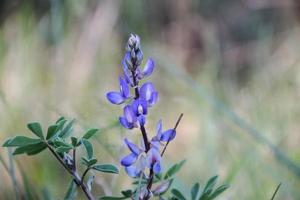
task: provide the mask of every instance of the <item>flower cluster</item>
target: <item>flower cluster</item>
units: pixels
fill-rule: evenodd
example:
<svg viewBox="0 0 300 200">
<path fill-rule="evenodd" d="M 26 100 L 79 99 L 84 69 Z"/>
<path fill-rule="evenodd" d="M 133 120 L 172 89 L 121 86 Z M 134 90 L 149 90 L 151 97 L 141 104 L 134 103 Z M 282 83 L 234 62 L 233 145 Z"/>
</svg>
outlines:
<svg viewBox="0 0 300 200">
<path fill-rule="evenodd" d="M 150 76 L 154 69 L 154 61 L 150 57 L 142 69 L 141 66 L 143 58 L 143 54 L 141 50 L 140 39 L 137 35 L 131 34 L 127 43 L 125 55 L 122 61 L 123 75 L 119 77 L 119 91 L 114 91 L 107 93 L 107 98 L 111 103 L 119 105 L 123 104 L 123 115 L 119 117 L 120 124 L 127 129 L 140 128 L 142 136 L 142 141 L 141 145 L 135 144 L 126 138 L 124 141 L 130 151 L 130 153 L 121 160 L 121 164 L 124 166 L 126 171 L 129 176 L 134 177 L 144 176 L 151 182 L 154 174 L 161 172 L 161 155 L 162 157 L 161 147 L 166 145 L 167 143 L 175 138 L 176 132 L 175 128 L 164 131 L 162 131 L 162 122 L 160 119 L 157 124 L 156 135 L 149 140 L 147 131 L 146 131 L 145 126 L 149 108 L 155 105 L 158 100 L 158 93 L 155 89 L 153 83 L 145 81 L 140 87 L 139 84 L 146 78 Z M 147 167 L 149 170 L 149 177 L 145 172 Z"/>
</svg>

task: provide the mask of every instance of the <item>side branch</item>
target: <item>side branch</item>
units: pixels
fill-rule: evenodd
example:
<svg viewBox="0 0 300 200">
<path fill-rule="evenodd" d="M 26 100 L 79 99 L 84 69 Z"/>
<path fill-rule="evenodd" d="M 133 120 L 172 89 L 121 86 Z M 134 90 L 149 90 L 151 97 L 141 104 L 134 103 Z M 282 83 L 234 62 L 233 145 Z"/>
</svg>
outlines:
<svg viewBox="0 0 300 200">
<path fill-rule="evenodd" d="M 174 127 L 174 130 L 175 132 L 183 116 L 183 114 L 182 112 L 176 122 L 176 123 Z M 163 156 L 170 141 L 171 140 L 168 140 L 165 146 L 164 147 L 164 148 L 161 154 L 161 158 Z"/>
<path fill-rule="evenodd" d="M 72 176 L 73 179 L 77 186 L 80 186 L 82 190 L 86 196 L 89 200 L 95 200 L 95 199 L 92 194 L 88 189 L 86 185 L 82 180 L 78 174 L 76 170 L 73 170 L 68 167 L 62 159 L 48 143 L 46 141 L 46 144 L 48 148 L 50 151 L 61 164 Z M 72 159 L 75 160 L 75 158 Z"/>
</svg>

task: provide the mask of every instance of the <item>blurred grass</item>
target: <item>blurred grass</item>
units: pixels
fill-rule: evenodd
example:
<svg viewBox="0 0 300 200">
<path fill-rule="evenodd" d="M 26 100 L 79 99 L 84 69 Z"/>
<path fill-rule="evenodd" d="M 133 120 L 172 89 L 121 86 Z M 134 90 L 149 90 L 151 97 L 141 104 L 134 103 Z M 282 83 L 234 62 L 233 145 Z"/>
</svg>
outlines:
<svg viewBox="0 0 300 200">
<path fill-rule="evenodd" d="M 279 27 L 262 26 L 265 22 L 260 20 L 261 15 L 267 15 L 271 9 L 260 9 L 258 15 L 252 7 L 249 11 L 254 20 L 249 28 L 245 27 L 240 33 L 238 24 L 232 25 L 236 35 L 241 35 L 238 42 L 231 37 L 224 36 L 224 22 L 215 20 L 219 13 L 209 14 L 208 10 L 219 10 L 226 18 L 232 8 L 239 17 L 245 11 L 233 0 L 226 5 L 207 4 L 185 1 L 197 6 L 192 8 L 182 3 L 134 1 L 67 1 L 51 0 L 46 10 L 29 3 L 24 3 L 18 6 L 1 22 L 0 34 L 0 141 L 18 134 L 29 134 L 25 127 L 27 122 L 39 120 L 46 126 L 61 115 L 77 119 L 76 132 L 81 135 L 87 127 L 102 128 L 94 142 L 97 157 L 104 162 L 118 163 L 125 150 L 122 140 L 124 136 L 138 139 L 138 135 L 127 132 L 115 123 L 121 112 L 120 108 L 108 104 L 104 93 L 118 87 L 117 78 L 121 72 L 120 63 L 127 36 L 131 32 L 135 32 L 141 36 L 145 57 L 152 56 L 156 62 L 156 68 L 152 79 L 155 83 L 161 97 L 158 105 L 151 109 L 147 127 L 153 135 L 158 118 L 163 118 L 164 128 L 173 126 L 179 113 L 184 112 L 184 118 L 179 126 L 177 139 L 170 145 L 165 157 L 164 168 L 186 158 L 187 163 L 179 174 L 176 183 L 186 193 L 195 181 L 203 182 L 215 174 L 220 174 L 220 178 L 232 186 L 219 199 L 270 199 L 278 183 L 283 183 L 275 199 L 300 199 L 298 169 L 300 164 L 299 135 L 300 106 L 299 101 L 300 88 L 299 51 L 299 27 L 296 16 L 286 16 L 286 6 L 282 11 L 282 21 L 293 25 L 277 32 L 271 32 Z M 35 186 L 29 199 L 43 198 L 58 199 L 63 197 L 68 186 L 70 178 L 50 155 L 45 152 L 36 157 L 16 156 L 16 180 L 22 189 L 22 194 L 30 191 L 29 187 Z M 96 174 L 95 194 L 116 194 L 131 182 L 122 169 L 119 177 L 113 177 Z M 14 188 L 7 169 L 0 164 L 0 180 L 11 184 L 0 184 L 0 199 L 14 199 Z M 0 147 L 1 162 L 8 163 L 9 159 L 4 149 Z M 229 23 L 236 23 L 237 18 L 243 22 L 241 17 L 230 18 Z M 240 63 L 239 59 L 250 59 L 251 63 Z M 249 42 L 240 40 L 247 37 L 254 38 Z M 253 36 L 256 28 L 260 34 Z M 249 33 L 242 37 L 243 33 L 249 29 Z M 244 52 L 246 55 L 236 53 Z"/>
</svg>

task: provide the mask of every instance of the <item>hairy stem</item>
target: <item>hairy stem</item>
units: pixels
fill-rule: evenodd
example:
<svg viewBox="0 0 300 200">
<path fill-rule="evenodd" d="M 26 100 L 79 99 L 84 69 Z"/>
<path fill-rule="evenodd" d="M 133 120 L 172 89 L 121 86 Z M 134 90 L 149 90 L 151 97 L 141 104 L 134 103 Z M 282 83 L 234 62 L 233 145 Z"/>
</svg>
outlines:
<svg viewBox="0 0 300 200">
<path fill-rule="evenodd" d="M 73 170 L 68 167 L 62 159 L 48 143 L 46 141 L 46 144 L 48 148 L 50 151 L 61 164 L 72 176 L 74 181 L 76 184 L 76 185 L 80 187 L 86 196 L 88 200 L 95 200 L 95 199 L 92 194 L 88 189 L 86 185 L 82 180 L 78 174 L 76 170 Z"/>
</svg>

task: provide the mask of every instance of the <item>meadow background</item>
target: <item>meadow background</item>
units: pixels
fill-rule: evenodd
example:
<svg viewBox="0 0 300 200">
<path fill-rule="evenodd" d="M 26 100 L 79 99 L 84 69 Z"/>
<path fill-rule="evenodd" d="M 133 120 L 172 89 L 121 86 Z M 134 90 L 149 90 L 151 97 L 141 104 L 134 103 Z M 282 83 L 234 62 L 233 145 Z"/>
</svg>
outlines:
<svg viewBox="0 0 300 200">
<path fill-rule="evenodd" d="M 119 165 L 119 160 L 127 151 L 121 139 L 125 136 L 132 138 L 140 136 L 118 126 L 117 120 L 122 111 L 108 102 L 105 97 L 106 92 L 118 87 L 118 76 L 121 72 L 121 60 L 129 33 L 137 33 L 141 38 L 144 57 L 153 57 L 157 65 L 152 78 L 161 96 L 157 106 L 152 109 L 147 127 L 154 132 L 157 120 L 162 117 L 165 127 L 172 127 L 180 113 L 184 112 L 184 118 L 179 126 L 177 138 L 169 145 L 164 162 L 165 168 L 183 159 L 188 159 L 175 182 L 182 192 L 189 193 L 189 188 L 197 181 L 203 184 L 209 177 L 219 173 L 221 183 L 230 183 L 230 188 L 218 199 L 241 199 L 245 200 L 270 199 L 277 185 L 282 183 L 276 199 L 300 199 L 300 21 L 300 5 L 298 0 L 229 0 L 225 1 L 209 0 L 150 0 L 80 0 L 2 0 L 0 4 L 0 141 L 18 134 L 31 135 L 26 128 L 27 122 L 40 121 L 45 128 L 60 116 L 77 119 L 75 133 L 81 136 L 88 127 L 100 128 L 100 132 L 93 141 L 96 156 L 100 161 Z M 33 158 L 23 155 L 11 158 L 6 148 L 0 147 L 0 199 L 14 199 L 17 193 L 22 193 L 30 199 L 62 199 L 70 181 L 70 177 L 47 150 Z M 121 168 L 119 176 L 97 174 L 94 187 L 95 194 L 117 195 L 121 189 L 127 189 L 131 181 Z"/>
</svg>

